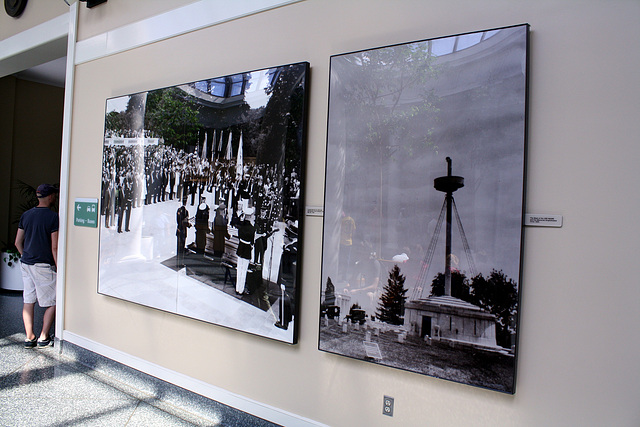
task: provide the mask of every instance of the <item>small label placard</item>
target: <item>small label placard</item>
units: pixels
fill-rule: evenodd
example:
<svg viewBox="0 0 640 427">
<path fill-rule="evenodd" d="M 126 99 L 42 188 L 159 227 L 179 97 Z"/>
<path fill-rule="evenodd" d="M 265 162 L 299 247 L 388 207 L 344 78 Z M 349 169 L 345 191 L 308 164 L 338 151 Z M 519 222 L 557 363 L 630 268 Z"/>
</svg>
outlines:
<svg viewBox="0 0 640 427">
<path fill-rule="evenodd" d="M 98 199 L 88 198 L 76 198 L 74 206 L 74 225 L 87 227 L 98 228 Z"/>
<path fill-rule="evenodd" d="M 382 360 L 382 357 L 380 349 L 378 344 L 370 342 L 364 341 L 363 343 L 367 357 L 369 357 L 378 360 Z"/>
<path fill-rule="evenodd" d="M 306 215 L 309 216 L 323 216 L 323 207 L 321 206 L 306 206 Z"/>
<path fill-rule="evenodd" d="M 550 227 L 562 227 L 563 219 L 562 215 L 535 214 L 525 214 L 525 226 Z"/>
</svg>

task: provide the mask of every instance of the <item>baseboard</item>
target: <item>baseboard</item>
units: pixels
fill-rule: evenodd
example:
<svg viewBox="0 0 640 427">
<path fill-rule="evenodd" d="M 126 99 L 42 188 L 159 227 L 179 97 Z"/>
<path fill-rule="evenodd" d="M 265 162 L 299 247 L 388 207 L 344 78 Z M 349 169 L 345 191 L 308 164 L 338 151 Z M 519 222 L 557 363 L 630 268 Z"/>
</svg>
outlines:
<svg viewBox="0 0 640 427">
<path fill-rule="evenodd" d="M 132 368 L 210 399 L 268 421 L 285 426 L 323 426 L 323 424 L 256 401 L 174 371 L 102 344 L 65 330 L 63 334 L 64 340 L 109 359 Z"/>
</svg>

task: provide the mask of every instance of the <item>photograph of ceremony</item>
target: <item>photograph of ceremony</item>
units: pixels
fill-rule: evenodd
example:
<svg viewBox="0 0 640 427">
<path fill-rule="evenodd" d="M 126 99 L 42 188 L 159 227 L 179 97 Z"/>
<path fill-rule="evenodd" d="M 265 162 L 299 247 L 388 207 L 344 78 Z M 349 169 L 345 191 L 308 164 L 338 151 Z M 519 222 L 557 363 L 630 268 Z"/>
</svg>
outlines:
<svg viewBox="0 0 640 427">
<path fill-rule="evenodd" d="M 302 218 L 308 63 L 299 63 L 219 77 L 108 99 L 106 104 L 103 152 L 98 293 L 230 328 L 292 344 L 297 342 L 299 255 L 301 222 Z"/>
<path fill-rule="evenodd" d="M 515 392 L 516 359 L 525 178 L 528 25 L 518 25 L 331 56 L 320 312 L 319 350 L 471 385 L 509 393 Z"/>
</svg>

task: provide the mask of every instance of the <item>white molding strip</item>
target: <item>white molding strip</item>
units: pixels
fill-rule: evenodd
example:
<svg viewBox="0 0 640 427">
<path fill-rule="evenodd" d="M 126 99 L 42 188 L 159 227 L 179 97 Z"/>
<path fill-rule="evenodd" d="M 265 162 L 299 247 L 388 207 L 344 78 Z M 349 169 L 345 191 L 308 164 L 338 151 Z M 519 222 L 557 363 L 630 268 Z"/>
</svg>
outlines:
<svg viewBox="0 0 640 427">
<path fill-rule="evenodd" d="M 0 78 L 62 57 L 66 55 L 69 14 L 65 13 L 53 19 L 0 41 Z"/>
<path fill-rule="evenodd" d="M 324 424 L 299 416 L 236 394 L 158 365 L 83 337 L 69 331 L 64 331 L 65 340 L 71 343 L 162 380 L 186 389 L 231 407 L 277 424 L 291 426 L 324 426 Z"/>
<path fill-rule="evenodd" d="M 66 39 L 69 28 L 69 14 L 66 13 L 55 18 L 3 40 L 0 41 L 0 61 L 28 51 L 54 40 L 64 38 Z"/>
<path fill-rule="evenodd" d="M 62 142 L 60 176 L 59 215 L 59 234 L 57 266 L 57 278 L 58 284 L 56 298 L 57 302 L 55 331 L 59 331 L 58 338 L 63 340 L 64 336 L 66 276 L 67 225 L 68 215 L 67 205 L 69 200 L 68 195 L 69 185 L 71 144 L 70 140 L 73 108 L 74 81 L 75 71 L 74 63 L 77 32 L 78 12 L 78 2 L 71 4 L 68 16 L 68 25 L 66 69 L 62 134 Z"/>
<path fill-rule="evenodd" d="M 225 22 L 305 0 L 202 0 L 197 2 L 136 22 L 78 42 L 76 54 L 76 64 L 80 64 L 190 32 Z"/>
</svg>

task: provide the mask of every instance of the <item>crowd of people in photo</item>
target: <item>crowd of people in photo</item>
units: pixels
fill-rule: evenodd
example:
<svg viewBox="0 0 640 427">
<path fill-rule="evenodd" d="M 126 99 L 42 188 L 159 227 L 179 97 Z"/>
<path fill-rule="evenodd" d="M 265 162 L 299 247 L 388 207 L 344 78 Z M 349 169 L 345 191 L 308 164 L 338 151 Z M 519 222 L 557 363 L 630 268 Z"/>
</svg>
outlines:
<svg viewBox="0 0 640 427">
<path fill-rule="evenodd" d="M 117 226 L 118 232 L 123 232 L 122 227 L 124 221 L 124 232 L 129 231 L 131 209 L 168 200 L 180 200 L 182 204 L 194 206 L 206 192 L 213 195 L 215 204 L 232 201 L 232 205 L 237 207 L 237 202 L 242 201 L 244 208 L 254 204 L 260 213 L 259 220 L 261 227 L 277 218 L 296 217 L 300 190 L 300 181 L 295 171 L 288 176 L 275 165 L 244 164 L 240 173 L 234 160 L 209 160 L 193 152 L 188 154 L 184 150 L 162 144 L 145 146 L 137 145 L 105 145 L 103 161 L 101 213 L 105 218 L 104 224 L 107 228 Z M 238 214 L 233 210 L 232 215 Z"/>
<path fill-rule="evenodd" d="M 245 292 L 244 282 L 248 263 L 260 265 L 264 262 L 268 238 L 279 230 L 283 237 L 278 241 L 281 269 L 292 268 L 285 263 L 297 255 L 297 224 L 300 190 L 300 180 L 295 170 L 286 174 L 281 166 L 263 164 L 231 159 L 209 159 L 204 153 L 188 152 L 160 142 L 156 144 L 108 144 L 104 145 L 101 205 L 104 228 L 116 227 L 118 233 L 130 232 L 132 210 L 143 206 L 175 200 L 180 203 L 176 216 L 177 255 L 192 252 L 204 253 L 207 243 L 206 235 L 213 234 L 213 256 L 223 257 L 230 229 L 238 239 L 237 253 L 231 254 L 236 266 L 238 275 L 236 290 L 240 295 Z M 187 229 L 195 225 L 195 241 L 187 243 Z M 212 203 L 215 214 L 211 217 L 208 203 Z M 196 215 L 190 216 L 187 206 L 191 206 Z"/>
</svg>

